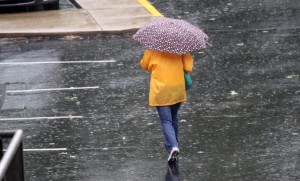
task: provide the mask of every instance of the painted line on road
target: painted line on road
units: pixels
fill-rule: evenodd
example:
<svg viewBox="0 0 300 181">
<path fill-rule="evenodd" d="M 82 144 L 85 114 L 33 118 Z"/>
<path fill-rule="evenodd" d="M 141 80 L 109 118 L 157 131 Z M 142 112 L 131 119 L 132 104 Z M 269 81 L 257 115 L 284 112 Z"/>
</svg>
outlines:
<svg viewBox="0 0 300 181">
<path fill-rule="evenodd" d="M 67 148 L 42 148 L 40 149 L 23 149 L 23 151 L 27 152 L 42 151 L 67 151 Z M 5 148 L 3 151 L 7 151 Z"/>
<path fill-rule="evenodd" d="M 84 117 L 82 116 L 73 116 L 69 115 L 71 116 L 62 116 L 46 117 L 35 117 L 19 118 L 0 118 L 0 121 L 22 121 L 26 120 L 24 121 L 31 120 L 48 120 L 63 119 L 80 119 Z"/>
<path fill-rule="evenodd" d="M 143 6 L 154 16 L 163 16 L 154 6 L 149 3 L 149 1 L 145 0 L 138 0 L 139 3 Z"/>
<path fill-rule="evenodd" d="M 31 152 L 36 151 L 65 151 L 68 149 L 66 148 L 43 148 L 39 149 L 23 149 L 23 151 Z"/>
<path fill-rule="evenodd" d="M 64 88 L 60 88 L 44 89 L 39 89 L 23 90 L 7 90 L 6 93 L 21 93 L 36 92 L 54 91 L 58 91 L 71 90 L 82 90 L 95 89 L 99 89 L 99 86 L 93 86 L 89 87 L 76 87 Z"/>
<path fill-rule="evenodd" d="M 79 151 L 85 150 L 89 151 L 90 150 L 98 150 L 105 151 L 117 149 L 136 149 L 136 146 L 130 146 L 126 147 L 122 146 L 123 147 L 110 147 L 94 148 L 79 148 L 75 150 L 81 150 Z M 23 149 L 24 152 L 39 152 L 56 151 L 68 151 L 68 149 L 66 148 L 34 148 L 30 149 Z M 6 149 L 3 149 L 3 151 L 6 151 Z"/>
<path fill-rule="evenodd" d="M 113 63 L 117 61 L 115 60 L 100 60 L 96 61 L 56 61 L 40 62 L 16 62 L 4 63 L 0 63 L 0 65 L 26 65 L 43 64 L 75 64 L 92 63 Z"/>
<path fill-rule="evenodd" d="M 222 115 L 218 116 L 203 116 L 203 118 L 238 118 L 251 117 L 246 115 L 245 116 L 241 115 L 226 115 L 220 116 Z"/>
<path fill-rule="evenodd" d="M 138 147 L 134 146 L 121 146 L 119 147 L 105 147 L 91 148 L 78 148 L 78 150 L 103 150 L 104 151 L 116 149 L 135 149 Z"/>
</svg>

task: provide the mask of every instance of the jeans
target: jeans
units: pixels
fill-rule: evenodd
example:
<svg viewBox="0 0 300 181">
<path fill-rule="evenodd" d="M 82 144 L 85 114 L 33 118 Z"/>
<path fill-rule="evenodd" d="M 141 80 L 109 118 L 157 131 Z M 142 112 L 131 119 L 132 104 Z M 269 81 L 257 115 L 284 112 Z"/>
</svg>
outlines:
<svg viewBox="0 0 300 181">
<path fill-rule="evenodd" d="M 173 147 L 179 147 L 178 136 L 179 125 L 178 124 L 178 111 L 180 107 L 181 103 L 178 103 L 173 105 L 167 106 L 158 106 L 156 107 L 158 112 L 161 123 L 161 126 L 164 139 L 164 143 L 166 148 L 169 153 Z"/>
</svg>

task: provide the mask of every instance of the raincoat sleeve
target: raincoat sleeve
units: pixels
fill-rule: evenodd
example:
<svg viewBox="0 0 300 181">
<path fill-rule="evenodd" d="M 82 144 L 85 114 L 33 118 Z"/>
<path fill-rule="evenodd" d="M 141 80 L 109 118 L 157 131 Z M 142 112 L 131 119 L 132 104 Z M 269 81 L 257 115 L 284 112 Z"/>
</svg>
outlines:
<svg viewBox="0 0 300 181">
<path fill-rule="evenodd" d="M 140 63 L 141 67 L 147 71 L 151 72 L 152 70 L 152 66 L 150 65 L 151 55 L 152 55 L 151 51 L 147 50 L 146 50 Z"/>
<path fill-rule="evenodd" d="M 183 66 L 184 70 L 189 73 L 192 71 L 193 65 L 193 60 L 194 62 L 192 55 L 191 57 L 190 53 L 187 53 L 182 56 Z"/>
</svg>

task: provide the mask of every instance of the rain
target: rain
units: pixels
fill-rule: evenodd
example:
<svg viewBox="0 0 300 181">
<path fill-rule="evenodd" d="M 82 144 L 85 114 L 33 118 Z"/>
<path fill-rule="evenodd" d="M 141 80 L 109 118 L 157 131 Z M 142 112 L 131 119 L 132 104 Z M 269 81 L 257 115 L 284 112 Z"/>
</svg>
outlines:
<svg viewBox="0 0 300 181">
<path fill-rule="evenodd" d="M 300 179 L 300 119 L 300 58 L 299 14 L 300 2 L 296 0 L 228 0 L 224 1 L 176 0 L 150 0 L 152 4 L 167 17 L 183 19 L 200 27 L 209 37 L 210 46 L 201 51 L 192 52 L 195 62 L 192 74 L 193 86 L 187 93 L 188 99 L 179 112 L 180 126 L 180 159 L 176 168 L 169 168 L 166 161 L 168 155 L 164 149 L 159 120 L 155 109 L 148 107 L 149 74 L 142 70 L 139 63 L 145 49 L 132 39 L 133 32 L 110 35 L 72 35 L 51 37 L 0 38 L 0 84 L 6 84 L 6 96 L 0 111 L 1 130 L 22 129 L 24 133 L 24 163 L 26 180 L 34 181 L 47 180 L 64 181 L 68 180 L 103 181 L 144 180 L 148 181 L 171 180 L 195 181 L 200 180 L 286 180 L 295 181 Z"/>
</svg>

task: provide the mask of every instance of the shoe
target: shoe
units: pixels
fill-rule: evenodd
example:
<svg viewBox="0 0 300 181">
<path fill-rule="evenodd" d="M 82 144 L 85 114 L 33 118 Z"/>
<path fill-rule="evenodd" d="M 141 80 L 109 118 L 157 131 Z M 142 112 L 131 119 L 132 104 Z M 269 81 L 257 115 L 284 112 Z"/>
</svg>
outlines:
<svg viewBox="0 0 300 181">
<path fill-rule="evenodd" d="M 179 150 L 177 147 L 173 147 L 170 153 L 168 158 L 168 162 L 169 164 L 174 163 L 176 162 L 178 158 Z"/>
</svg>

